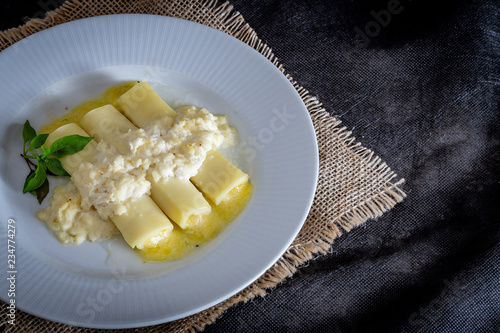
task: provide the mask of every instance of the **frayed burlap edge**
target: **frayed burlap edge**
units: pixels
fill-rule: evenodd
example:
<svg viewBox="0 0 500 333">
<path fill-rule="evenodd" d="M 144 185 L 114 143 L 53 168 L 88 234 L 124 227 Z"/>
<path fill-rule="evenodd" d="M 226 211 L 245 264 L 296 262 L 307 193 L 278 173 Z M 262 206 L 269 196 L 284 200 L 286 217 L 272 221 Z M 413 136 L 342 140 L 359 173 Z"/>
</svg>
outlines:
<svg viewBox="0 0 500 333">
<path fill-rule="evenodd" d="M 316 256 L 325 253 L 330 249 L 335 238 L 357 226 L 369 219 L 378 217 L 403 199 L 406 195 L 400 188 L 404 180 L 393 181 L 396 176 L 386 164 L 370 150 L 361 146 L 345 127 L 340 127 L 341 121 L 337 120 L 326 111 L 316 97 L 312 96 L 289 75 L 286 75 L 301 97 L 310 113 L 317 135 L 320 154 L 320 165 L 318 187 L 311 211 L 300 233 L 280 259 L 262 276 L 238 294 L 213 307 L 191 316 L 169 323 L 152 327 L 132 330 L 139 332 L 146 331 L 151 332 L 170 331 L 177 332 L 203 330 L 205 326 L 212 323 L 229 308 L 241 302 L 246 302 L 258 296 L 264 296 L 268 290 L 294 274 L 298 268 Z M 220 4 L 216 1 L 180 0 L 168 3 L 158 0 L 144 0 L 146 1 L 126 2 L 117 8 L 88 15 L 84 14 L 79 18 L 116 13 L 137 13 L 169 15 L 192 20 L 212 27 L 234 36 L 257 50 L 274 64 L 280 71 L 285 72 L 271 48 L 262 42 L 240 14 L 227 2 Z M 333 215 L 324 211 L 322 206 L 330 192 L 328 171 L 332 168 L 332 157 L 321 154 L 333 142 L 350 154 L 351 158 L 362 165 L 362 169 L 371 172 L 367 179 L 361 174 L 359 182 L 368 181 L 379 184 L 379 189 L 369 196 Z M 23 26 L 0 32 L 0 51 L 20 40 L 37 32 L 75 19 L 75 11 L 87 10 L 92 0 L 69 0 L 56 10 L 50 12 L 42 19 L 32 19 Z M 39 330 L 50 327 L 53 332 L 67 332 L 71 331 L 86 332 L 91 330 L 53 323 L 22 313 L 26 316 L 24 323 L 26 328 Z M 180 8 L 175 6 L 180 2 L 184 4 Z M 193 6 L 185 6 L 188 2 Z M 157 7 L 162 7 L 162 13 Z M 49 322 L 51 326 L 43 325 Z"/>
</svg>

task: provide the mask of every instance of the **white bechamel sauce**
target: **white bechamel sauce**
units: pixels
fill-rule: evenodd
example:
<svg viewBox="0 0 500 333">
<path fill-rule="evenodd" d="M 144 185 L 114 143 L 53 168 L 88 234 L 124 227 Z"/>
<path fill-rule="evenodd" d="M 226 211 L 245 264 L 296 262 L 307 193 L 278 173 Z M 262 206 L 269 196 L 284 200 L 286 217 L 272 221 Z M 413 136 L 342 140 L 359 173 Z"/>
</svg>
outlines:
<svg viewBox="0 0 500 333">
<path fill-rule="evenodd" d="M 205 159 L 208 151 L 221 147 L 225 147 L 235 144 L 237 140 L 237 131 L 228 124 L 227 116 L 215 116 L 206 109 L 190 106 L 178 108 L 178 115 L 175 120 L 168 117 L 157 120 L 144 129 L 133 130 L 123 135 L 123 140 L 128 141 L 132 157 L 135 162 L 140 163 L 142 168 L 148 171 L 155 181 L 176 177 L 180 179 L 189 179 L 195 175 Z"/>
<path fill-rule="evenodd" d="M 69 245 L 77 245 L 87 240 L 92 242 L 111 237 L 118 232 L 114 224 L 109 220 L 103 220 L 99 215 L 95 209 L 86 209 L 81 206 L 81 196 L 73 183 L 69 182 L 68 184 L 56 187 L 50 201 L 50 205 L 45 209 L 39 211 L 36 217 L 45 222 L 48 228 L 58 239 L 61 243 Z"/>
</svg>

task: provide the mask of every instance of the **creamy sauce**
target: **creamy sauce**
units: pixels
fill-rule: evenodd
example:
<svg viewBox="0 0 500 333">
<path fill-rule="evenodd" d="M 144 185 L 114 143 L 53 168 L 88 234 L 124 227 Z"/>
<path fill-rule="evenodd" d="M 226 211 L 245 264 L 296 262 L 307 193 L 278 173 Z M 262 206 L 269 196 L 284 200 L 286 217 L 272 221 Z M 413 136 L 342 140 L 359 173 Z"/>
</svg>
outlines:
<svg viewBox="0 0 500 333">
<path fill-rule="evenodd" d="M 38 212 L 37 216 L 40 220 L 45 221 L 48 228 L 58 239 L 62 243 L 68 245 L 76 245 L 80 244 L 86 240 L 93 242 L 112 237 L 115 234 L 119 233 L 114 224 L 109 220 L 102 220 L 95 209 L 87 210 L 83 209 L 81 202 L 81 195 L 71 181 L 68 184 L 56 187 L 50 200 L 52 205 Z M 57 207 L 57 209 L 52 209 L 52 207 Z"/>
<path fill-rule="evenodd" d="M 196 248 L 216 237 L 244 208 L 248 202 L 252 192 L 252 186 L 249 182 L 232 190 L 218 207 L 208 200 L 212 207 L 212 212 L 207 215 L 192 217 L 188 222 L 188 227 L 184 230 L 180 228 L 174 223 L 174 230 L 165 238 L 161 239 L 156 246 L 147 246 L 141 250 L 136 250 L 145 260 L 154 261 L 178 260 L 191 252 Z M 85 114 L 94 109 L 105 105 L 110 104 L 118 108 L 117 101 L 119 97 L 135 85 L 136 81 L 119 84 L 107 89 L 102 96 L 82 103 L 63 116 L 54 120 L 41 128 L 40 133 L 50 133 L 62 126 L 71 123 L 75 123 L 79 124 Z M 93 241 L 100 239 L 90 239 Z"/>
</svg>

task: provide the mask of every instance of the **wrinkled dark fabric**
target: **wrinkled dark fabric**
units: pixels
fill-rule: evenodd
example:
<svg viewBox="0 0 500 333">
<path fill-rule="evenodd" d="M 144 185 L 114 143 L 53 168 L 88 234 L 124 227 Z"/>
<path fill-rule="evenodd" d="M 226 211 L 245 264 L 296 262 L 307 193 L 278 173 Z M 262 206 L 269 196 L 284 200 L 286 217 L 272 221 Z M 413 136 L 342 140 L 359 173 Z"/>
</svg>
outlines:
<svg viewBox="0 0 500 333">
<path fill-rule="evenodd" d="M 373 150 L 400 176 L 406 178 L 407 199 L 377 220 L 372 220 L 336 240 L 330 253 L 312 262 L 263 298 L 232 308 L 214 324 L 205 328 L 207 332 L 500 332 L 500 111 L 500 2 L 496 1 L 326 1 L 263 1 L 233 0 L 233 4 L 264 41 L 270 45 L 289 73 L 322 102 L 328 111 L 342 120 L 364 146 Z M 2 0 L 0 16 L 2 29 L 22 23 L 21 18 L 39 12 L 41 7 L 35 1 L 22 9 L 20 1 Z"/>
</svg>

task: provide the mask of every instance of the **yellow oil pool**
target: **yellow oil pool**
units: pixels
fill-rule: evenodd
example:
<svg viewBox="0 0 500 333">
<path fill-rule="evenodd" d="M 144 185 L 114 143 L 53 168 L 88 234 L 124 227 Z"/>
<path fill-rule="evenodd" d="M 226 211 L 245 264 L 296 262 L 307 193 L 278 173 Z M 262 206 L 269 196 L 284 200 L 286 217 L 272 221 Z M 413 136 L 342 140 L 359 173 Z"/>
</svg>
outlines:
<svg viewBox="0 0 500 333">
<path fill-rule="evenodd" d="M 94 109 L 110 104 L 118 108 L 116 102 L 120 96 L 125 93 L 135 85 L 138 81 L 132 81 L 119 84 L 109 88 L 99 97 L 85 101 L 75 107 L 64 115 L 41 127 L 40 133 L 50 133 L 62 126 L 71 123 L 75 123 L 79 124 L 84 115 Z"/>
<path fill-rule="evenodd" d="M 167 239 L 161 241 L 156 247 L 140 250 L 136 250 L 145 260 L 152 261 L 178 260 L 190 253 L 197 247 L 213 239 L 233 220 L 240 214 L 248 202 L 252 191 L 252 185 L 248 182 L 232 190 L 220 204 L 216 206 L 207 199 L 210 203 L 212 207 L 212 212 L 206 215 L 193 217 L 189 220 L 187 228 L 183 230 L 174 224 L 174 229 Z"/>
</svg>

